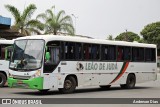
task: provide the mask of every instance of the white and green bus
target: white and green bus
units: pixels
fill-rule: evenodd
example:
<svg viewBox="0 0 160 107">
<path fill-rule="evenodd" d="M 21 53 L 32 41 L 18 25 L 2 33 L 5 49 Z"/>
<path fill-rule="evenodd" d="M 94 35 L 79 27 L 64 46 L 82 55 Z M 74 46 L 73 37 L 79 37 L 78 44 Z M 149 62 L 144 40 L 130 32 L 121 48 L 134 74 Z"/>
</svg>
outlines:
<svg viewBox="0 0 160 107">
<path fill-rule="evenodd" d="M 9 72 L 8 85 L 11 87 L 27 88 L 32 89 L 36 89 L 43 92 L 47 92 L 49 90 L 58 90 L 63 93 L 72 93 L 77 87 L 92 86 L 99 86 L 102 88 L 108 88 L 112 85 L 119 85 L 123 88 L 131 89 L 134 88 L 136 83 L 140 83 L 149 81 L 153 81 L 157 79 L 157 72 L 156 55 L 157 51 L 156 49 L 156 45 L 150 44 L 136 43 L 120 41 L 111 41 L 107 40 L 91 39 L 79 37 L 66 36 L 44 35 L 39 35 L 35 36 L 22 37 L 14 41 L 14 49 L 13 53 L 9 67 Z"/>
<path fill-rule="evenodd" d="M 8 74 L 9 65 L 9 61 L 11 56 L 12 50 L 13 40 L 0 40 L 0 87 L 3 87 L 5 84 L 7 80 Z"/>
</svg>

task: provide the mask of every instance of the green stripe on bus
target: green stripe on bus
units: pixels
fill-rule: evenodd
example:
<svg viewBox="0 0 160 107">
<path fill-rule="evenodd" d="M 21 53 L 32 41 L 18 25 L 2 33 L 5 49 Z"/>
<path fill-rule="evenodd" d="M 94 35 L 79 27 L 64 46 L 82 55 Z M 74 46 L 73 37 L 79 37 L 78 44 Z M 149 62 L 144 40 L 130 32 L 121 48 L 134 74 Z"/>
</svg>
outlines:
<svg viewBox="0 0 160 107">
<path fill-rule="evenodd" d="M 34 78 L 27 80 L 21 80 L 12 78 L 8 78 L 8 86 L 10 87 L 17 88 L 15 87 L 19 88 L 17 87 L 25 88 L 27 88 L 25 87 L 22 86 L 28 86 L 26 87 L 30 89 L 36 89 L 40 90 L 43 89 L 43 79 L 44 81 L 43 77 L 36 77 L 38 78 Z M 20 82 L 22 83 L 19 83 Z"/>
</svg>

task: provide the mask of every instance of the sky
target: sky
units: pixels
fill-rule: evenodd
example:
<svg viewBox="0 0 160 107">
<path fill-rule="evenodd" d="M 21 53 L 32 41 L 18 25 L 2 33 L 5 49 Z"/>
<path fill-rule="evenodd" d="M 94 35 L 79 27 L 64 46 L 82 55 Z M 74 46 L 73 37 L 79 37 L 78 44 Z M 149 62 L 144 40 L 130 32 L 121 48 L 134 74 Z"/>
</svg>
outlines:
<svg viewBox="0 0 160 107">
<path fill-rule="evenodd" d="M 12 5 L 16 7 L 21 11 L 27 6 L 32 3 L 34 3 L 37 7 L 37 9 L 32 18 L 34 19 L 38 14 L 45 12 L 45 10 L 50 8 L 55 5 L 55 12 L 57 12 L 64 9 L 67 15 L 71 15 L 76 29 L 76 34 L 79 35 L 83 35 L 88 36 L 99 39 L 106 39 L 108 35 L 113 35 L 113 37 L 115 37 L 126 30 L 134 32 L 140 35 L 140 31 L 148 24 L 154 22 L 160 21 L 160 0 L 0 0 L 0 15 L 12 18 L 12 24 L 14 23 L 14 19 L 10 13 L 5 9 L 4 4 L 8 4 Z M 73 13 L 76 18 L 72 16 Z"/>
</svg>

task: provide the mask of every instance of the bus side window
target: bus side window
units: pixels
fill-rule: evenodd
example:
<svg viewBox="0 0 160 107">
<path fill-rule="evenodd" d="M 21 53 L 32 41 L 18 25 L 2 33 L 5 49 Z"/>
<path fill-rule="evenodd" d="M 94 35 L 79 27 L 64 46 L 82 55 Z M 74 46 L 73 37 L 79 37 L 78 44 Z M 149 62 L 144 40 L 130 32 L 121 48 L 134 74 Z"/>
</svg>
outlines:
<svg viewBox="0 0 160 107">
<path fill-rule="evenodd" d="M 84 48 L 83 52 L 84 56 L 84 60 L 88 60 L 92 58 L 90 57 L 91 53 L 91 48 L 90 44 L 84 44 Z"/>
<path fill-rule="evenodd" d="M 144 48 L 139 48 L 139 61 L 144 61 Z"/>
<path fill-rule="evenodd" d="M 96 44 L 92 45 L 91 52 L 91 56 L 93 60 L 99 59 L 99 54 L 100 56 L 99 52 L 100 54 L 100 45 L 94 45 Z"/>
<path fill-rule="evenodd" d="M 101 55 L 101 59 L 103 60 L 107 60 L 108 58 L 107 59 L 108 55 L 108 46 L 102 45 L 102 47 L 101 52 L 102 50 Z"/>
<path fill-rule="evenodd" d="M 117 49 L 117 61 L 130 61 L 131 55 L 131 47 L 123 46 L 118 46 Z"/>
<path fill-rule="evenodd" d="M 1 59 L 4 60 L 5 58 L 5 48 L 1 48 Z"/>
<path fill-rule="evenodd" d="M 117 50 L 118 52 L 117 61 L 119 61 L 123 60 L 122 56 L 123 58 L 123 47 L 118 47 Z"/>
<path fill-rule="evenodd" d="M 69 59 L 75 59 L 75 43 L 70 43 L 69 52 Z"/>
<path fill-rule="evenodd" d="M 76 43 L 75 46 L 75 57 L 77 60 L 81 60 L 82 58 L 82 44 L 78 43 Z"/>
<path fill-rule="evenodd" d="M 65 59 L 70 59 L 71 60 L 75 59 L 75 43 L 70 42 L 66 42 L 65 45 Z"/>
<path fill-rule="evenodd" d="M 132 50 L 133 48 L 132 53 L 132 60 L 136 62 L 140 62 L 144 61 L 144 48 L 141 48 L 133 47 Z"/>
<path fill-rule="evenodd" d="M 150 48 L 146 48 L 145 51 L 145 61 L 151 61 L 151 55 L 152 57 L 151 53 L 152 55 L 151 50 Z"/>
<path fill-rule="evenodd" d="M 10 60 L 12 54 L 13 48 L 12 50 L 12 46 L 8 47 L 6 47 L 5 50 L 5 60 Z"/>
<path fill-rule="evenodd" d="M 151 49 L 152 54 L 152 58 L 151 56 L 152 59 L 150 60 L 156 62 L 156 49 Z"/>
<path fill-rule="evenodd" d="M 138 52 L 137 48 L 134 48 L 133 46 L 132 51 L 132 60 L 135 61 L 139 58 L 137 58 L 138 56 Z"/>
<path fill-rule="evenodd" d="M 125 61 L 130 61 L 131 57 L 131 47 L 124 47 L 124 56 L 123 56 Z"/>
<path fill-rule="evenodd" d="M 116 46 L 109 46 L 108 49 L 108 57 L 107 55 L 108 59 L 109 60 L 116 60 Z"/>
</svg>

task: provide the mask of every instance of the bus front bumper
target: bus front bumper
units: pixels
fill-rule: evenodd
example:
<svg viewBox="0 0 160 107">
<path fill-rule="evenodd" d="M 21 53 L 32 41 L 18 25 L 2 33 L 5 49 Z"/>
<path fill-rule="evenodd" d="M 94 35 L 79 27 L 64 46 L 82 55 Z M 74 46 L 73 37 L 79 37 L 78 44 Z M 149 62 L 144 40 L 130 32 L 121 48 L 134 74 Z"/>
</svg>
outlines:
<svg viewBox="0 0 160 107">
<path fill-rule="evenodd" d="M 11 78 L 8 78 L 8 86 L 12 88 L 20 88 L 35 89 L 39 90 L 43 89 L 43 77 L 38 77 L 36 78 L 29 79 L 27 80 L 23 80 Z"/>
</svg>

